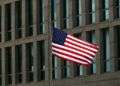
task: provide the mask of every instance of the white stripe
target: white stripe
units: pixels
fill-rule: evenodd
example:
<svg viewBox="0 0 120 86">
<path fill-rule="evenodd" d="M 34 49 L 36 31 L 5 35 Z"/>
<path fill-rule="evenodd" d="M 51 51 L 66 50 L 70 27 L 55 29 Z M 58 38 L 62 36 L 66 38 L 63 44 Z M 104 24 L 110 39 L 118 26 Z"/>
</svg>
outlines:
<svg viewBox="0 0 120 86">
<path fill-rule="evenodd" d="M 88 43 L 82 40 L 76 38 L 70 35 L 67 35 L 67 37 L 68 37 L 75 40 L 80 42 L 84 44 L 96 47 L 95 45 Z"/>
<path fill-rule="evenodd" d="M 97 52 L 97 49 L 95 49 L 91 47 L 78 43 L 74 41 L 67 38 L 66 39 L 66 40 L 79 46 L 81 46 L 88 49 L 93 51 L 96 52 Z"/>
<path fill-rule="evenodd" d="M 87 65 L 89 63 L 82 61 L 69 57 L 56 52 L 52 51 L 52 53 L 62 58 L 66 59 L 71 60 L 78 63 Z"/>
<path fill-rule="evenodd" d="M 91 56 L 87 54 L 74 49 L 69 47 L 60 45 L 54 43 L 51 45 L 55 45 L 54 46 L 62 48 L 66 50 L 71 50 L 71 51 L 85 56 L 91 59 L 93 59 L 93 57 L 91 57 Z"/>
<path fill-rule="evenodd" d="M 52 47 L 52 50 L 58 51 L 58 52 L 66 54 L 74 57 L 78 59 L 84 60 L 90 63 L 92 63 L 92 62 L 84 57 L 74 54 L 64 50 L 62 50 Z"/>
<path fill-rule="evenodd" d="M 68 45 L 74 48 L 85 52 L 91 54 L 95 56 L 95 53 L 88 50 L 84 49 L 80 47 L 75 46 L 69 43 L 66 42 L 63 44 Z"/>
</svg>

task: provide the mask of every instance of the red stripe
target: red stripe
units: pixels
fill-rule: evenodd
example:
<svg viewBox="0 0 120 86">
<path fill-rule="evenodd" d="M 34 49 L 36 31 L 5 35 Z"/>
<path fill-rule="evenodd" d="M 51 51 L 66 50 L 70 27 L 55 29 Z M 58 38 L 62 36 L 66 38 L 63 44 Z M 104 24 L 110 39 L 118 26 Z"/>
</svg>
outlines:
<svg viewBox="0 0 120 86">
<path fill-rule="evenodd" d="M 76 38 L 74 39 L 71 38 L 67 36 L 67 38 L 79 43 L 84 44 L 82 45 L 88 46 L 95 49 L 99 49 L 98 48 L 96 44 L 92 44 L 88 42 L 84 41 L 84 42 L 89 43 L 87 44 L 83 43 L 79 41 L 76 41 L 79 40 L 83 41 L 83 40 L 73 37 L 73 36 L 71 37 Z M 78 40 L 74 40 L 76 39 L 77 39 Z"/>
<path fill-rule="evenodd" d="M 81 44 L 72 40 L 68 38 L 67 37 L 65 41 L 71 42 L 72 43 L 81 47 L 83 47 L 95 52 L 97 51 L 97 49 L 87 46 L 83 44 Z"/>
<path fill-rule="evenodd" d="M 91 57 L 95 57 L 95 56 L 89 53 L 88 52 L 90 51 L 87 52 L 80 50 L 70 46 L 71 45 L 67 45 L 65 44 L 64 46 L 72 48 L 80 52 L 86 53 L 87 54 L 91 56 Z"/>
<path fill-rule="evenodd" d="M 61 50 L 69 52 L 75 54 L 79 56 L 83 56 L 81 57 L 85 58 L 89 60 L 94 60 L 84 55 L 82 55 L 71 50 L 64 49 L 53 45 L 52 46 Z"/>
<path fill-rule="evenodd" d="M 65 56 L 76 59 L 81 61 L 86 62 L 89 64 L 90 64 L 88 61 L 78 58 L 75 57 L 61 52 L 60 51 L 52 50 L 53 51 L 54 51 L 63 55 L 67 55 Z"/>
<path fill-rule="evenodd" d="M 96 53 L 96 52 L 84 47 L 74 44 L 73 43 L 66 40 L 65 42 L 66 42 L 75 46 L 82 48 L 91 52 Z"/>
<path fill-rule="evenodd" d="M 75 61 L 68 59 L 58 56 L 59 55 L 53 54 L 56 56 L 61 59 L 61 58 L 70 62 L 77 64 L 81 64 L 81 63 L 79 63 Z M 83 65 L 86 67 L 88 67 L 92 65 L 90 64 L 82 64 Z"/>
</svg>

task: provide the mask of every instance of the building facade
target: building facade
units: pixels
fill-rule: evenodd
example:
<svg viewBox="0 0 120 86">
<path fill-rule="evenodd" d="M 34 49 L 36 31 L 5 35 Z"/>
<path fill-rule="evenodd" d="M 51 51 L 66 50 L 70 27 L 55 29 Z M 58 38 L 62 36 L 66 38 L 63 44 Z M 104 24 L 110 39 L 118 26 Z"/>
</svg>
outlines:
<svg viewBox="0 0 120 86">
<path fill-rule="evenodd" d="M 120 0 L 0 0 L 0 86 L 120 86 L 120 19 Z M 51 39 L 52 35 L 51 28 L 56 27 L 65 31 L 72 34 L 77 37 L 92 43 L 96 43 L 100 45 L 100 49 L 96 56 L 96 58 L 92 65 L 88 68 L 78 64 L 71 63 L 67 61 L 57 58 L 51 54 Z"/>
</svg>

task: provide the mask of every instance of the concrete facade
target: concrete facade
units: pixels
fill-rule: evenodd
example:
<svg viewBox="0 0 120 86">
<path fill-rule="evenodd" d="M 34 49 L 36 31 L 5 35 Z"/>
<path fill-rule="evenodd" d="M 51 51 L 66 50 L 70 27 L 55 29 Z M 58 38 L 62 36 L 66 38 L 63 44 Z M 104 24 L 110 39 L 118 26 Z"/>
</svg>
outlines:
<svg viewBox="0 0 120 86">
<path fill-rule="evenodd" d="M 33 35 L 31 36 L 26 37 L 27 27 L 27 23 L 26 16 L 27 12 L 26 7 L 26 2 L 27 0 L 20 0 L 21 2 L 22 1 L 21 8 L 22 9 L 21 14 L 22 16 L 21 21 L 21 29 L 22 37 L 17 39 L 15 37 L 16 29 L 15 24 L 15 2 L 19 0 L 0 0 L 1 12 L 1 37 L 0 48 L 1 52 L 0 56 L 1 60 L 1 70 L 0 68 L 1 73 L 0 77 L 1 77 L 0 86 L 120 86 L 120 72 L 118 68 L 120 63 L 119 63 L 120 58 L 118 54 L 119 49 L 118 49 L 120 38 L 120 29 L 120 22 L 119 17 L 115 19 L 114 18 L 115 14 L 114 12 L 114 8 L 113 4 L 114 0 L 109 0 L 109 4 L 108 2 L 109 8 L 109 17 L 108 21 L 107 19 L 101 22 L 100 20 L 101 16 L 101 4 L 102 0 L 95 0 L 96 11 L 95 20 L 96 18 L 96 23 L 87 24 L 90 15 L 87 14 L 88 10 L 87 8 L 88 6 L 89 0 L 80 0 L 81 2 L 81 12 L 83 13 L 78 15 L 82 15 L 82 22 L 80 26 L 75 26 L 76 21 L 75 20 L 74 16 L 76 16 L 75 11 L 76 11 L 75 6 L 75 0 L 65 0 L 68 2 L 67 9 L 69 10 L 67 14 L 67 19 L 66 17 L 67 24 L 66 28 L 64 30 L 71 33 L 76 34 L 76 33 L 81 34 L 82 39 L 86 40 L 87 34 L 86 32 L 93 31 L 95 32 L 96 41 L 100 46 L 101 47 L 96 57 L 96 73 L 94 74 L 89 74 L 89 68 L 87 68 L 83 67 L 83 75 L 75 76 L 74 75 L 75 71 L 74 70 L 74 64 L 67 62 L 67 66 L 69 66 L 65 69 L 69 72 L 68 77 L 62 78 L 62 71 L 63 67 L 61 66 L 62 64 L 62 60 L 57 58 L 57 69 L 53 69 L 52 67 L 52 63 L 51 44 L 51 30 L 53 21 L 51 21 L 51 1 L 49 0 L 43 0 L 43 18 L 44 31 L 40 34 L 37 33 L 38 24 L 38 13 L 37 15 L 38 10 L 37 5 L 39 0 L 32 0 L 32 7 L 33 11 L 32 12 L 33 20 L 31 19 L 33 22 L 32 29 L 33 27 Z M 107 60 L 110 62 L 110 71 L 104 71 L 104 63 L 101 59 L 103 55 L 102 50 L 103 49 L 101 43 L 102 37 L 101 32 L 102 34 L 103 29 L 108 31 L 109 33 L 109 42 L 110 48 L 109 46 L 110 51 L 108 54 L 110 53 L 110 59 Z M 11 40 L 5 42 L 5 5 L 9 3 L 11 3 Z M 22 82 L 18 83 L 16 83 L 16 71 L 15 73 L 16 67 L 16 52 L 15 48 L 17 45 L 21 45 L 22 51 L 22 62 L 21 66 L 22 72 L 20 73 L 22 76 Z M 27 60 L 26 53 L 27 55 L 27 50 L 26 46 L 28 43 L 32 43 L 32 45 L 33 49 L 31 51 L 33 64 L 32 65 L 33 69 L 32 70 L 34 71 L 29 71 L 30 73 L 32 72 L 33 76 L 33 80 L 29 82 L 27 82 Z M 62 10 L 62 5 L 61 5 L 64 0 L 55 0 L 57 5 L 56 6 L 56 14 L 57 16 L 55 21 L 57 27 L 61 28 L 63 27 Z M 11 82 L 9 85 L 6 76 L 6 59 L 5 61 L 6 55 L 6 47 L 10 47 L 11 49 L 11 72 L 9 76 L 11 76 Z M 39 63 L 38 60 L 38 54 L 40 53 L 38 50 L 38 42 L 42 42 L 40 41 L 44 41 L 44 63 L 42 66 L 42 70 L 38 71 L 39 70 L 38 65 L 43 62 Z M 57 70 L 57 79 L 52 79 L 53 74 L 53 70 Z M 43 81 L 42 78 L 41 80 L 42 75 L 40 75 L 40 80 L 38 80 L 38 77 L 39 73 L 45 74 Z M 118 35 L 116 35 L 118 30 Z M 106 39 L 108 38 L 105 35 Z M 105 64 L 107 65 L 107 61 Z M 107 52 L 107 48 L 106 51 L 104 52 Z M 106 44 L 105 47 L 107 46 Z"/>
</svg>

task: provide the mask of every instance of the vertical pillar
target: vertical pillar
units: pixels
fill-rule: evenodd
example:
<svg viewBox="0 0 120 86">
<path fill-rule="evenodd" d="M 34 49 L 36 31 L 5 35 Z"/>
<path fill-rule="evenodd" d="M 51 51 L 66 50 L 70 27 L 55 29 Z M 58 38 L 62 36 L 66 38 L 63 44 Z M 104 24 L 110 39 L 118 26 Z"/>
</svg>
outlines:
<svg viewBox="0 0 120 86">
<path fill-rule="evenodd" d="M 117 8 L 113 6 L 114 4 L 113 5 L 114 1 L 114 0 L 109 0 L 109 20 L 112 21 L 113 21 L 114 17 L 114 8 Z"/>
<path fill-rule="evenodd" d="M 2 60 L 1 58 L 2 62 L 1 60 L 2 64 L 2 86 L 5 86 L 6 84 L 5 78 L 6 80 L 5 75 L 5 51 L 4 47 L 0 48 L 2 49 L 1 53 L 2 51 Z M 2 41 L 4 44 L 5 40 L 5 6 L 4 5 L 0 6 L 2 7 L 2 18 L 1 16 L 2 23 L 1 21 L 2 25 L 1 23 L 2 26 L 1 27 Z"/>
<path fill-rule="evenodd" d="M 2 86 L 6 86 L 6 82 L 5 73 L 5 48 L 2 48 Z"/>
<path fill-rule="evenodd" d="M 82 20 L 82 23 L 81 24 L 83 27 L 86 23 L 86 8 L 85 3 L 86 5 L 86 0 L 81 0 L 81 11 L 82 9 L 81 14 L 82 18 L 81 16 Z"/>
<path fill-rule="evenodd" d="M 37 3 L 38 0 L 33 0 L 33 36 L 36 36 L 37 34 L 37 5 L 36 7 Z"/>
<path fill-rule="evenodd" d="M 37 41 L 33 42 L 33 48 L 32 52 L 33 56 L 33 67 L 34 71 L 33 72 L 33 76 L 34 82 L 37 82 L 37 73 L 38 75 L 37 68 L 37 42 L 35 42 Z"/>
<path fill-rule="evenodd" d="M 12 59 L 11 57 L 12 61 L 12 76 L 11 74 L 12 78 L 12 86 L 15 86 L 15 46 L 12 46 Z"/>
<path fill-rule="evenodd" d="M 100 19 L 100 11 L 101 7 L 100 9 L 100 3 L 98 3 L 102 0 L 96 0 L 96 23 L 99 23 Z"/>
<path fill-rule="evenodd" d="M 61 10 L 60 12 L 61 6 L 61 0 L 56 0 L 56 4 L 55 2 L 56 6 L 56 17 L 57 15 L 56 20 L 56 27 L 60 28 L 61 26 L 61 12 L 60 14 Z M 55 57 L 56 60 L 55 60 L 57 64 L 56 63 L 57 67 L 56 69 L 58 72 L 57 73 L 58 77 L 56 78 L 60 79 L 61 77 L 61 60 L 60 59 Z"/>
<path fill-rule="evenodd" d="M 26 29 L 25 31 L 26 27 L 25 28 L 26 21 L 26 5 L 24 4 L 26 4 L 25 0 L 22 0 L 22 37 L 25 38 L 26 32 L 25 34 Z"/>
<path fill-rule="evenodd" d="M 99 50 L 96 56 L 96 67 L 97 69 L 96 69 L 96 72 L 97 74 L 100 74 L 102 70 L 101 70 L 101 57 L 100 56 L 102 56 L 100 55 L 101 46 L 100 46 L 100 30 L 98 29 L 95 32 L 95 35 L 96 35 L 96 42 L 99 45 L 100 48 L 99 48 Z M 98 28 L 98 27 L 97 27 Z"/>
<path fill-rule="evenodd" d="M 22 44 L 22 72 L 23 78 L 22 76 L 23 80 L 23 85 L 27 84 L 26 83 L 26 48 L 25 44 Z"/>
<path fill-rule="evenodd" d="M 12 17 L 11 15 L 11 20 L 12 24 L 11 22 L 12 26 L 11 24 L 12 30 L 11 28 L 12 38 L 13 43 L 15 40 L 15 2 L 12 2 L 11 7 L 11 13 Z M 12 78 L 12 86 L 15 86 L 15 46 L 12 46 L 12 59 L 11 57 L 12 61 L 12 68 L 11 66 L 12 70 L 12 76 L 11 74 Z"/>
<path fill-rule="evenodd" d="M 116 32 L 113 26 L 112 28 L 111 26 L 110 31 L 110 40 L 111 38 L 110 43 L 110 44 L 111 58 L 112 56 L 111 60 L 112 64 L 112 72 L 115 72 L 117 69 L 117 60 L 119 60 L 115 58 L 117 58 L 117 49 L 116 51 L 117 47 L 117 40 L 116 42 L 117 38 L 116 40 L 117 37 L 115 36 Z"/>
<path fill-rule="evenodd" d="M 45 48 L 44 46 L 45 52 L 45 80 L 48 80 L 48 82 L 47 86 L 52 86 L 52 61 L 51 46 L 51 42 L 53 41 L 50 40 L 51 38 L 50 39 L 51 35 L 51 23 L 52 25 L 51 20 L 51 15 L 50 17 L 51 13 L 51 8 L 50 10 L 51 6 L 50 4 L 52 4 L 50 2 L 52 1 L 48 0 L 43 0 L 43 2 L 44 6 L 43 4 L 44 8 L 43 6 L 44 10 L 43 8 L 44 12 L 43 10 L 44 16 L 44 29 L 45 27 L 44 33 L 48 33 L 48 39 L 46 39 L 44 43 L 45 43 Z"/>
<path fill-rule="evenodd" d="M 33 46 L 33 63 L 34 69 L 33 76 L 34 82 L 37 82 L 37 73 L 38 75 L 37 68 L 37 44 L 36 39 L 34 39 Z M 38 2 L 37 1 L 39 0 L 33 0 L 33 35 L 34 37 L 37 36 L 37 6 L 36 6 Z"/>
</svg>

